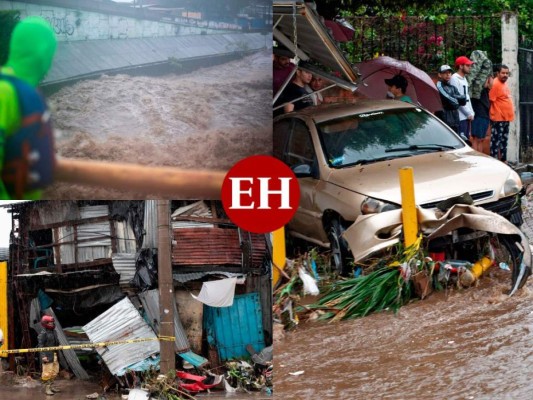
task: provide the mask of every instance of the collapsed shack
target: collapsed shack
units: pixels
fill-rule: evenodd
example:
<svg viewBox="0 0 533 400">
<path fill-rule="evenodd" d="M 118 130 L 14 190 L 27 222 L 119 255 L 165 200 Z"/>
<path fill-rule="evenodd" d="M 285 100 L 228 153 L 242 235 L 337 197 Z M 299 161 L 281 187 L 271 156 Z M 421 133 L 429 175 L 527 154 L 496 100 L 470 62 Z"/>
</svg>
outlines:
<svg viewBox="0 0 533 400">
<path fill-rule="evenodd" d="M 158 220 L 156 201 L 42 201 L 4 205 L 12 214 L 12 229 L 8 268 L 9 293 L 8 298 L 8 349 L 20 349 L 36 347 L 41 315 L 46 314 L 54 316 L 60 345 L 79 345 L 59 352 L 60 366 L 80 379 L 99 379 L 104 391 L 117 386 L 132 388 L 159 368 L 159 343 L 160 315 L 158 285 Z M 230 222 L 217 201 L 171 201 L 172 255 L 174 336 L 176 360 L 175 369 L 188 374 L 178 381 L 182 389 L 193 393 L 216 385 L 207 385 L 204 379 L 218 375 L 218 384 L 229 360 L 249 359 L 251 354 L 260 352 L 272 344 L 271 290 L 269 236 L 242 231 Z M 8 354 L 10 370 L 30 375 L 39 371 L 37 352 Z M 229 281 L 234 285 L 224 288 L 224 304 L 207 305 L 212 299 L 202 294 L 204 284 L 212 285 L 219 293 L 223 284 Z M 134 342 L 92 348 L 89 343 L 133 340 Z M 183 383 L 192 376 L 202 381 L 191 387 Z M 251 389 L 264 389 L 266 381 L 262 384 Z"/>
</svg>

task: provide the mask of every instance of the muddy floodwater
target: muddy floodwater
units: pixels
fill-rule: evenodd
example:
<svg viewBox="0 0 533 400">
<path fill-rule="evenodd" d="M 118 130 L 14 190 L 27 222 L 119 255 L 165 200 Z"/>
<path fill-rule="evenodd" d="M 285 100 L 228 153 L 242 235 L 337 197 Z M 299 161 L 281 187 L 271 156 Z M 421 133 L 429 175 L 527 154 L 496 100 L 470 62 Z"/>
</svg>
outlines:
<svg viewBox="0 0 533 400">
<path fill-rule="evenodd" d="M 283 399 L 533 399 L 533 281 L 530 277 L 527 285 L 511 298 L 504 294 L 510 287 L 509 272 L 494 268 L 482 280 L 479 287 L 462 290 L 433 293 L 428 299 L 411 303 L 401 308 L 398 314 L 383 313 L 341 323 L 313 322 L 303 323 L 275 344 L 275 397 Z M 526 212 L 526 228 L 530 235 L 533 224 L 530 207 Z M 289 373 L 304 371 L 296 377 Z"/>
<path fill-rule="evenodd" d="M 175 73 L 157 77 L 119 75 L 103 76 L 98 79 L 82 81 L 60 90 L 48 98 L 56 129 L 56 146 L 58 155 L 65 157 L 186 168 L 213 169 L 226 170 L 242 158 L 256 154 L 270 154 L 272 150 L 272 113 L 271 108 L 272 88 L 271 51 L 261 51 L 237 60 L 205 68 L 200 64 L 195 72 L 184 74 Z M 58 183 L 45 190 L 44 198 L 51 199 L 114 198 L 144 198 L 147 196 Z"/>
<path fill-rule="evenodd" d="M 533 300 L 531 283 L 516 296 L 509 298 L 501 293 L 506 287 L 498 278 L 485 278 L 482 287 L 450 292 L 447 298 L 444 293 L 433 294 L 429 299 L 402 307 L 396 316 L 389 313 L 376 314 L 360 319 L 335 323 L 307 323 L 275 344 L 275 395 L 280 398 L 303 399 L 405 399 L 531 399 L 533 390 Z M 292 376 L 289 372 L 305 371 L 302 375 Z"/>
</svg>

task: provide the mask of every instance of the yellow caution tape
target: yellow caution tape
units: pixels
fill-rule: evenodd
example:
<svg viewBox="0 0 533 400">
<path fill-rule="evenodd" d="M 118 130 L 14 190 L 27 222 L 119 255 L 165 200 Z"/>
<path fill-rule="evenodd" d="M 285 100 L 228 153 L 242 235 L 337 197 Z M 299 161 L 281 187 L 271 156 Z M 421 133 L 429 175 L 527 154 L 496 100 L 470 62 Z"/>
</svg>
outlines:
<svg viewBox="0 0 533 400">
<path fill-rule="evenodd" d="M 74 345 L 56 346 L 52 347 L 34 348 L 23 349 L 5 350 L 0 349 L 0 353 L 6 354 L 29 353 L 36 352 L 55 351 L 62 350 L 79 349 L 94 348 L 107 347 L 113 345 L 136 343 L 142 342 L 155 341 L 174 341 L 176 337 L 170 336 L 161 336 L 156 338 L 142 338 L 118 341 L 103 342 Z"/>
</svg>

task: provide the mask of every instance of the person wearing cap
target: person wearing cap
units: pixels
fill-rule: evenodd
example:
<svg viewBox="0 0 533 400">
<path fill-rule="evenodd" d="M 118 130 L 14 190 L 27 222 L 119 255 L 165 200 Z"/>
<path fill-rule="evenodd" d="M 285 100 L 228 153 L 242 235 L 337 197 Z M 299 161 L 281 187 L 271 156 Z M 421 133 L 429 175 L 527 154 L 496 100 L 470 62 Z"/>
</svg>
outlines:
<svg viewBox="0 0 533 400">
<path fill-rule="evenodd" d="M 41 381 L 45 386 L 45 391 L 46 395 L 53 395 L 61 390 L 59 390 L 53 386 L 54 380 L 57 376 L 59 372 L 59 366 L 57 353 L 53 351 L 42 351 L 39 353 L 42 367 Z M 55 331 L 55 318 L 49 315 L 43 315 L 41 319 L 41 330 L 38 335 L 38 348 L 53 347 L 58 346 L 59 343 L 57 335 Z"/>
<path fill-rule="evenodd" d="M 509 133 L 510 122 L 514 120 L 514 107 L 510 90 L 506 83 L 509 77 L 509 68 L 505 65 L 501 64 L 494 67 L 496 75 L 492 88 L 489 93 L 490 107 L 491 132 L 490 155 L 498 159 L 503 162 L 507 162 L 507 145 Z"/>
<path fill-rule="evenodd" d="M 475 63 L 465 56 L 459 56 L 455 61 L 456 72 L 451 76 L 450 84 L 456 87 L 461 95 L 465 96 L 466 100 L 466 103 L 458 108 L 460 124 L 459 125 L 459 132 L 463 139 L 469 139 L 471 132 L 471 122 L 474 118 L 475 114 L 470 101 L 469 90 L 469 86 L 466 77 L 471 71 L 471 66 Z"/>
<path fill-rule="evenodd" d="M 459 134 L 459 126 L 460 122 L 458 108 L 466 103 L 466 97 L 460 94 L 455 86 L 451 85 L 450 81 L 452 76 L 453 70 L 449 65 L 442 65 L 438 70 L 439 81 L 437 83 L 437 87 L 441 100 L 443 106 L 443 110 L 439 110 L 434 114 L 439 118 L 457 133 Z"/>
<path fill-rule="evenodd" d="M 408 86 L 408 82 L 406 78 L 399 74 L 384 80 L 388 88 L 387 96 L 396 100 L 408 102 L 413 103 L 411 98 L 405 94 Z"/>
</svg>

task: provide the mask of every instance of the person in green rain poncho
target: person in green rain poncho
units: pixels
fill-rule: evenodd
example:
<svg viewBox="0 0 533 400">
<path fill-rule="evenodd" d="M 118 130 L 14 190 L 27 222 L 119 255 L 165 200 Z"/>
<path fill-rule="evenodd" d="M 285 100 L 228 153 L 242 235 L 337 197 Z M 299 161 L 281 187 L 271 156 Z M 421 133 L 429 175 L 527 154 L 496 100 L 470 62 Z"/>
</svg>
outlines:
<svg viewBox="0 0 533 400">
<path fill-rule="evenodd" d="M 43 188 L 52 182 L 55 162 L 55 155 L 50 117 L 43 96 L 35 89 L 50 69 L 56 48 L 57 41 L 53 30 L 46 20 L 40 17 L 29 17 L 24 19 L 15 26 L 10 41 L 8 59 L 5 65 L 0 68 L 0 199 L 40 199 Z"/>
</svg>

